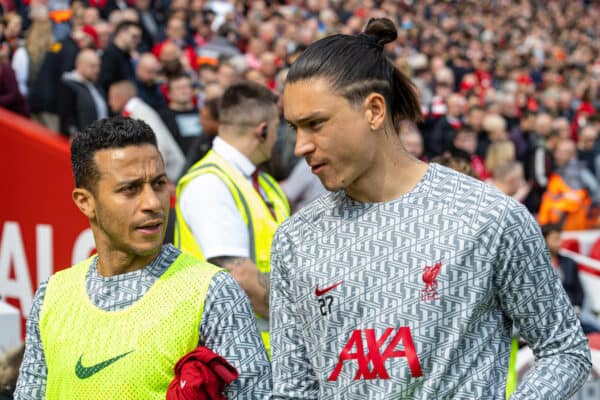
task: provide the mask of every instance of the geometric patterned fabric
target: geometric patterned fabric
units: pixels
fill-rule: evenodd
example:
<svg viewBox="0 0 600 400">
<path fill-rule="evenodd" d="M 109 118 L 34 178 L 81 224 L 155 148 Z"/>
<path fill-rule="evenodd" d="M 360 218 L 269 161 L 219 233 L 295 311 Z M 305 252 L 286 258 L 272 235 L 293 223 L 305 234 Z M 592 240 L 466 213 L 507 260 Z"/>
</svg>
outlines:
<svg viewBox="0 0 600 400">
<path fill-rule="evenodd" d="M 268 399 L 271 392 L 271 368 L 259 335 L 248 298 L 239 286 L 227 272 L 218 272 L 212 279 L 205 299 L 203 316 L 199 328 L 199 342 L 222 356 L 237 369 L 240 374 L 239 378 L 227 386 L 225 392 L 227 398 L 246 399 Z M 100 276 L 97 271 L 95 257 L 86 276 L 86 290 L 91 302 L 97 307 L 105 311 L 125 310 L 142 298 L 179 255 L 180 251 L 171 245 L 164 245 L 158 257 L 147 266 L 137 271 L 110 277 Z M 46 387 L 47 367 L 39 329 L 39 313 L 44 300 L 47 285 L 47 281 L 42 283 L 36 292 L 27 324 L 25 353 L 14 398 L 23 399 L 43 399 Z"/>
<path fill-rule="evenodd" d="M 488 185 L 436 164 L 431 164 L 422 180 L 413 190 L 397 199 L 382 203 L 355 202 L 342 191 L 327 194 L 303 209 L 281 225 L 274 240 L 271 276 L 271 329 L 274 399 L 504 399 L 508 360 L 513 323 L 537 355 L 538 362 L 515 392 L 513 399 L 567 399 L 586 381 L 591 366 L 589 348 L 569 301 L 553 268 L 537 223 L 523 206 Z"/>
</svg>

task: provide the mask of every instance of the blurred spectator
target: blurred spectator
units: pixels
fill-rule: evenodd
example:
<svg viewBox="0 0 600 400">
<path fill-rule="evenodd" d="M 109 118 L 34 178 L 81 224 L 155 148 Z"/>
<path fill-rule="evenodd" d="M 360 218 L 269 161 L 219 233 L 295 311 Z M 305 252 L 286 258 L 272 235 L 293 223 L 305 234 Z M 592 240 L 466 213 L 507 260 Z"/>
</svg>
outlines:
<svg viewBox="0 0 600 400">
<path fill-rule="evenodd" d="M 447 167 L 471 177 L 475 179 L 479 179 L 476 173 L 468 161 L 462 157 L 456 157 L 449 155 L 442 155 L 432 158 L 431 162 L 439 164 L 443 166 Z"/>
<path fill-rule="evenodd" d="M 401 126 L 400 133 L 400 140 L 405 150 L 412 154 L 416 158 L 423 161 L 426 161 L 426 156 L 425 158 L 423 153 L 424 149 L 422 136 L 417 127 L 412 123 L 407 123 L 403 122 Z"/>
<path fill-rule="evenodd" d="M 159 110 L 166 107 L 167 103 L 161 91 L 158 81 L 161 65 L 156 57 L 151 53 L 144 53 L 138 59 L 135 70 L 135 80 L 138 96 L 140 98 L 154 109 Z"/>
<path fill-rule="evenodd" d="M 63 73 L 71 71 L 75 68 L 75 60 L 80 49 L 95 48 L 95 38 L 90 34 L 81 28 L 73 30 L 69 36 L 62 40 L 53 44 L 45 56 L 36 78 L 33 82 L 29 96 L 29 100 L 34 118 L 51 129 L 58 131 L 59 127 L 56 98 L 57 94 L 57 88 Z"/>
<path fill-rule="evenodd" d="M 581 324 L 585 334 L 596 332 L 600 332 L 600 322 L 593 314 L 586 310 L 582 309 L 584 301 L 584 291 L 580 279 L 577 265 L 574 260 L 559 253 L 561 242 L 561 227 L 557 224 L 548 224 L 540 226 L 549 251 L 552 264 L 555 267 L 564 288 L 573 306 Z"/>
<path fill-rule="evenodd" d="M 172 134 L 186 158 L 188 151 L 193 143 L 202 133 L 198 109 L 194 104 L 193 99 L 194 94 L 190 77 L 186 75 L 180 75 L 170 78 L 167 84 L 169 96 L 169 102 L 168 106 L 159 110 L 159 114 L 167 127 Z"/>
<path fill-rule="evenodd" d="M 556 164 L 556 170 L 551 176 L 546 190 L 543 195 L 538 218 L 541 224 L 557 223 L 561 225 L 563 230 L 580 230 L 589 229 L 597 225 L 598 221 L 597 207 L 600 201 L 599 183 L 591 172 L 586 168 L 584 163 L 577 161 L 576 144 L 570 139 L 562 139 L 558 143 L 554 152 L 554 156 Z"/>
<path fill-rule="evenodd" d="M 15 12 L 10 12 L 5 15 L 6 25 L 4 31 L 4 41 L 8 44 L 9 52 L 9 57 L 12 57 L 17 48 L 20 46 L 21 35 L 22 33 L 23 20 L 21 16 Z"/>
<path fill-rule="evenodd" d="M 162 67 L 162 74 L 164 75 L 164 79 L 167 80 L 171 77 L 183 74 L 184 73 L 193 73 L 188 69 L 186 70 L 184 61 L 182 63 L 183 56 L 180 48 L 173 43 L 169 42 L 165 42 L 161 47 L 158 59 Z"/>
<path fill-rule="evenodd" d="M 237 37 L 237 32 L 227 25 L 222 25 L 206 44 L 199 49 L 199 58 L 201 63 L 207 63 L 213 65 L 219 64 L 219 59 L 226 59 L 240 54 L 240 50 L 236 47 Z"/>
<path fill-rule="evenodd" d="M 469 125 L 462 125 L 456 132 L 452 140 L 449 152 L 456 157 L 463 157 L 468 162 L 469 162 L 479 180 L 484 180 L 490 178 L 490 173 L 486 166 L 484 161 L 480 156 L 476 154 L 478 139 L 477 135 Z"/>
<path fill-rule="evenodd" d="M 595 175 L 597 180 L 600 181 L 600 150 L 597 145 L 598 143 L 598 130 L 594 125 L 588 124 L 580 132 L 577 143 L 577 157 L 580 161 L 584 162 L 587 168 Z"/>
<path fill-rule="evenodd" d="M 514 143 L 509 140 L 501 140 L 493 143 L 489 146 L 486 155 L 485 162 L 485 166 L 488 171 L 492 171 L 498 166 L 502 164 L 507 161 L 516 161 L 516 152 L 515 148 Z"/>
<path fill-rule="evenodd" d="M 23 96 L 27 97 L 31 87 L 37 76 L 45 56 L 54 41 L 52 33 L 52 24 L 49 18 L 47 7 L 40 5 L 30 7 L 30 16 L 32 23 L 26 33 L 24 45 L 19 47 L 15 52 L 12 61 L 12 66 L 15 72 L 19 86 L 19 90 Z"/>
<path fill-rule="evenodd" d="M 144 51 L 150 51 L 152 48 L 154 43 L 158 42 L 158 39 L 161 33 L 158 19 L 155 12 L 151 9 L 152 3 L 150 0 L 135 0 L 134 5 L 136 11 L 138 15 L 139 22 L 142 32 L 141 46 Z"/>
<path fill-rule="evenodd" d="M 9 63 L 0 60 L 0 106 L 26 117 L 30 116 L 29 106 L 19 90 L 14 71 Z"/>
<path fill-rule="evenodd" d="M 110 43 L 112 31 L 111 30 L 110 24 L 103 20 L 101 20 L 96 23 L 93 26 L 97 34 L 98 40 L 98 50 L 101 55 L 106 47 L 107 48 Z"/>
<path fill-rule="evenodd" d="M 522 164 L 517 161 L 513 161 L 509 160 L 497 165 L 492 172 L 492 177 L 487 182 L 498 189 L 505 194 L 512 197 L 517 201 L 522 202 L 528 193 L 530 188 L 524 178 L 524 170 Z"/>
<path fill-rule="evenodd" d="M 180 59 L 186 69 L 196 70 L 198 66 L 196 53 L 192 45 L 187 42 L 187 35 L 185 21 L 176 16 L 171 16 L 167 22 L 166 33 L 166 39 L 154 47 L 152 51 L 156 56 L 160 55 L 162 46 L 167 43 L 171 43 L 175 45 L 180 49 L 184 57 Z"/>
<path fill-rule="evenodd" d="M 166 172 L 168 177 L 172 182 L 176 182 L 182 170 L 185 160 L 184 156 L 168 128 L 164 124 L 158 113 L 140 99 L 137 95 L 136 88 L 133 82 L 129 81 L 122 81 L 111 84 L 108 95 L 108 101 L 111 111 L 116 114 L 120 114 L 135 119 L 139 119 L 147 123 L 152 129 L 156 135 L 159 149 L 164 159 Z"/>
<path fill-rule="evenodd" d="M 124 80 L 134 80 L 135 76 L 132 60 L 132 53 L 136 48 L 141 38 L 141 29 L 136 23 L 125 21 L 116 26 L 113 40 L 103 52 L 99 82 L 100 87 L 106 91 L 112 83 Z"/>
<path fill-rule="evenodd" d="M 75 70 L 64 74 L 58 89 L 58 112 L 60 123 L 60 132 L 68 137 L 72 137 L 77 132 L 81 130 L 96 120 L 108 117 L 108 108 L 105 93 L 96 85 L 100 70 L 100 58 L 94 50 L 84 49 L 77 55 Z"/>
<path fill-rule="evenodd" d="M 197 136 L 186 152 L 186 161 L 183 170 L 185 172 L 189 170 L 193 165 L 205 156 L 212 147 L 213 140 L 218 135 L 219 121 L 219 105 L 221 93 L 216 97 L 211 97 L 205 100 L 204 105 L 200 111 L 200 116 L 201 134 Z"/>
<path fill-rule="evenodd" d="M 542 195 L 546 189 L 550 175 L 553 169 L 553 162 L 552 151 L 558 136 L 552 132 L 552 118 L 549 114 L 541 113 L 536 116 L 533 135 L 530 136 L 531 143 L 530 152 L 527 158 L 526 169 L 526 177 L 532 184 L 532 188 L 528 197 L 525 203 L 528 209 L 533 213 L 537 213 L 539 209 Z"/>
<path fill-rule="evenodd" d="M 427 138 L 429 145 L 425 144 L 430 156 L 440 155 L 451 149 L 452 140 L 455 136 L 456 132 L 463 124 L 463 118 L 464 98 L 458 94 L 450 94 L 447 99 L 447 110 L 444 116 L 439 119 L 432 129 L 431 135 Z M 450 81 L 442 83 L 451 85 Z M 439 85 L 443 82 L 438 82 L 437 85 Z"/>
</svg>

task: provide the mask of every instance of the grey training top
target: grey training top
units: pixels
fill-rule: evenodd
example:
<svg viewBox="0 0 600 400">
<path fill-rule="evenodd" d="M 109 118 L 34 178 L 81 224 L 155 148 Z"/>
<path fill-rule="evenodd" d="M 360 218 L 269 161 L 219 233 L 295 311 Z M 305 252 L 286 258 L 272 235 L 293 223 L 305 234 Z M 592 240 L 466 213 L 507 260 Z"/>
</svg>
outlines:
<svg viewBox="0 0 600 400">
<path fill-rule="evenodd" d="M 281 225 L 274 239 L 271 275 L 271 339 L 273 363 L 274 399 L 504 399 L 512 326 L 516 327 L 536 354 L 536 362 L 511 399 L 567 399 L 583 385 L 591 368 L 589 347 L 569 300 L 551 264 L 544 240 L 536 222 L 524 207 L 488 185 L 436 164 L 431 164 L 426 174 L 414 189 L 399 198 L 384 203 L 363 203 L 354 201 L 342 191 L 325 195 L 293 216 Z"/>
</svg>

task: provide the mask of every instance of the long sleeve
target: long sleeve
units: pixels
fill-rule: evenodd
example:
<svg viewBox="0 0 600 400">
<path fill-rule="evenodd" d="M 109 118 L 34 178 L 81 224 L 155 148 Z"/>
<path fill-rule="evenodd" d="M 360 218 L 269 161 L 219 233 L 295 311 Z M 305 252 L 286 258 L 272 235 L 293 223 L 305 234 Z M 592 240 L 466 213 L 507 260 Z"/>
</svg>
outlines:
<svg viewBox="0 0 600 400">
<path fill-rule="evenodd" d="M 281 228 L 274 237 L 271 258 L 272 267 L 271 272 L 271 287 L 270 312 L 272 361 L 273 365 L 273 399 L 318 399 L 318 381 L 306 357 L 306 351 L 303 341 L 303 336 L 299 328 L 300 322 L 293 296 L 293 290 L 286 259 L 291 256 L 292 248 Z"/>
<path fill-rule="evenodd" d="M 209 287 L 204 306 L 204 312 L 200 328 L 200 343 L 223 357 L 236 368 L 240 377 L 226 387 L 225 394 L 228 399 L 250 400 L 269 399 L 271 392 L 271 367 L 260 335 L 258 331 L 250 303 L 246 295 L 234 279 L 227 272 L 222 272 L 215 275 Z"/>
<path fill-rule="evenodd" d="M 30 400 L 45 399 L 45 394 L 46 381 L 48 372 L 43 348 L 41 340 L 39 325 L 39 316 L 45 295 L 47 285 L 47 281 L 42 283 L 36 292 L 26 326 L 26 334 L 25 351 L 14 396 L 14 400 Z"/>
<path fill-rule="evenodd" d="M 27 83 L 29 72 L 29 57 L 27 51 L 24 47 L 19 47 L 14 53 L 11 65 L 14 70 L 20 93 L 24 96 L 28 96 L 28 90 Z"/>
<path fill-rule="evenodd" d="M 537 223 L 524 207 L 513 207 L 507 212 L 504 225 L 499 228 L 499 253 L 494 280 L 502 309 L 507 316 L 512 319 L 520 334 L 532 349 L 536 360 L 534 365 L 510 399 L 568 399 L 586 382 L 591 366 L 589 347 L 566 293 L 563 288 L 558 276 L 551 265 L 548 253 Z"/>
</svg>

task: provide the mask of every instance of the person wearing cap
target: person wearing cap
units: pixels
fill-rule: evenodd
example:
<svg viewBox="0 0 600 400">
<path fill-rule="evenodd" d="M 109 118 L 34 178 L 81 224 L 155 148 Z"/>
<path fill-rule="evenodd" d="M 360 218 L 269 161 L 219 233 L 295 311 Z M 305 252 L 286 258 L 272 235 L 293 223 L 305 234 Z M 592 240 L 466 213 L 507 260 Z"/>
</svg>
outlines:
<svg viewBox="0 0 600 400">
<path fill-rule="evenodd" d="M 276 181 L 269 175 L 259 170 L 258 166 L 269 159 L 276 139 L 279 120 L 276 96 L 266 87 L 250 81 L 241 81 L 228 86 L 220 100 L 218 136 L 214 139 L 212 149 L 179 180 L 177 187 L 176 222 L 174 243 L 183 250 L 228 270 L 246 292 L 257 315 L 257 322 L 268 352 L 269 348 L 269 280 L 271 241 L 278 225 L 288 217 L 290 212 L 288 201 Z"/>
<path fill-rule="evenodd" d="M 220 356 L 232 368 L 223 391 L 226 399 L 269 399 L 271 384 L 270 364 L 255 324 L 249 299 L 230 275 L 221 269 L 183 253 L 171 245 L 163 245 L 170 204 L 165 167 L 153 130 L 144 122 L 120 116 L 96 121 L 75 136 L 71 145 L 71 157 L 75 186 L 72 195 L 74 203 L 89 221 L 96 246 L 97 255 L 56 273 L 41 284 L 35 295 L 27 324 L 25 352 L 15 393 L 15 399 L 165 399 L 169 385 L 183 376 L 180 368 L 193 354 L 209 356 L 202 368 L 211 370 L 210 359 Z M 188 380 L 179 382 L 179 386 L 199 386 L 201 379 L 190 376 Z M 223 376 L 218 370 L 213 370 L 216 377 Z"/>
<path fill-rule="evenodd" d="M 330 192 L 292 216 L 276 230 L 271 257 L 271 352 L 273 364 L 273 399 L 409 399 L 504 399 L 513 325 L 536 354 L 536 363 L 516 388 L 512 398 L 567 399 L 586 382 L 591 366 L 589 347 L 568 298 L 550 262 L 543 237 L 535 220 L 523 206 L 486 184 L 435 163 L 427 164 L 416 159 L 402 147 L 398 133 L 399 120 L 421 120 L 421 110 L 413 84 L 385 57 L 384 46 L 397 38 L 397 29 L 389 19 L 370 19 L 362 35 L 332 35 L 311 44 L 290 68 L 283 95 L 285 119 L 297 130 L 296 155 L 302 156 Z"/>
</svg>

